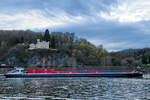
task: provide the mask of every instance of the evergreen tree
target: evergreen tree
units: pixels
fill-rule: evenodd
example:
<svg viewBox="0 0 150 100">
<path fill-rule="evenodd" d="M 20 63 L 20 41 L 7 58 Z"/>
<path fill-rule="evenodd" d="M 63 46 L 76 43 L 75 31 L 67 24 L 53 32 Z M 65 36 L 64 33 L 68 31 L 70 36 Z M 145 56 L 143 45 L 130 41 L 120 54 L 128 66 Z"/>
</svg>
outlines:
<svg viewBox="0 0 150 100">
<path fill-rule="evenodd" d="M 24 38 L 25 37 L 21 36 L 20 41 L 20 43 L 24 43 Z"/>
<path fill-rule="evenodd" d="M 44 40 L 46 41 L 50 41 L 50 37 L 49 30 L 47 28 L 44 35 Z"/>
<path fill-rule="evenodd" d="M 55 38 L 53 35 L 51 38 L 51 43 L 50 43 L 52 48 L 55 48 L 56 46 L 56 45 L 55 41 L 56 43 Z"/>
</svg>

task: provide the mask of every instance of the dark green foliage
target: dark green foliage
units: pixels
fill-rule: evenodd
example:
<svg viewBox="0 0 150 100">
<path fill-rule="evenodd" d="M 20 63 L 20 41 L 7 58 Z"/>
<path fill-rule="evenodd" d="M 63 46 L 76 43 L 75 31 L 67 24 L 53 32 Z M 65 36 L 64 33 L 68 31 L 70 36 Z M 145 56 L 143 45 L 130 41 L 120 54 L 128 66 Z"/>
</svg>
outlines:
<svg viewBox="0 0 150 100">
<path fill-rule="evenodd" d="M 56 42 L 55 41 L 55 37 L 53 36 L 51 36 L 50 45 L 52 48 L 55 48 Z"/>
<path fill-rule="evenodd" d="M 50 41 L 50 36 L 49 31 L 50 30 L 46 29 L 43 39 L 46 41 Z"/>
<path fill-rule="evenodd" d="M 150 64 L 150 48 L 146 48 L 142 49 L 130 49 L 121 51 L 115 52 L 110 53 L 112 57 L 113 55 L 114 59 L 119 59 L 117 60 L 119 61 L 115 62 L 116 63 L 119 62 L 118 63 L 121 62 L 121 65 L 128 65 L 129 66 L 134 65 L 149 64 Z"/>
</svg>

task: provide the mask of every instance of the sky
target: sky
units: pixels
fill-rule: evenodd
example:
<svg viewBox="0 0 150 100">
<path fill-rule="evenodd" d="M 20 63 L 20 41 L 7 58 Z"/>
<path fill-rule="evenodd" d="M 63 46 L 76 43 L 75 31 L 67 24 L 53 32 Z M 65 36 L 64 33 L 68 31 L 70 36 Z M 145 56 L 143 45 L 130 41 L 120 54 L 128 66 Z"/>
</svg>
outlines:
<svg viewBox="0 0 150 100">
<path fill-rule="evenodd" d="M 48 28 L 50 32 L 74 32 L 77 37 L 85 38 L 86 39 L 95 45 L 98 46 L 102 44 L 105 49 L 109 51 L 115 51 L 127 49 L 141 48 L 150 47 L 150 0 L 2 0 L 0 3 L 0 30 L 25 30 L 29 29 L 35 31 L 43 31 Z"/>
</svg>

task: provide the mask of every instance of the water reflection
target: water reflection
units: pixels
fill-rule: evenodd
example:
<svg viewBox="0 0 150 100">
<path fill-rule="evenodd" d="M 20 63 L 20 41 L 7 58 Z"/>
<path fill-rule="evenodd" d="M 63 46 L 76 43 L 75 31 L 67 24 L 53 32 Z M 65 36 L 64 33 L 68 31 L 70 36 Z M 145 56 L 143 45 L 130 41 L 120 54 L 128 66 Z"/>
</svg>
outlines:
<svg viewBox="0 0 150 100">
<path fill-rule="evenodd" d="M 0 99 L 10 99 L 14 100 L 14 98 L 17 99 L 24 99 L 28 100 L 33 99 L 38 100 L 36 99 L 43 100 L 70 100 L 86 100 L 101 100 L 99 99 L 108 100 L 139 100 L 144 99 L 142 100 L 150 99 L 150 80 L 148 79 L 139 79 L 119 78 L 29 78 L 8 78 L 0 77 Z"/>
</svg>

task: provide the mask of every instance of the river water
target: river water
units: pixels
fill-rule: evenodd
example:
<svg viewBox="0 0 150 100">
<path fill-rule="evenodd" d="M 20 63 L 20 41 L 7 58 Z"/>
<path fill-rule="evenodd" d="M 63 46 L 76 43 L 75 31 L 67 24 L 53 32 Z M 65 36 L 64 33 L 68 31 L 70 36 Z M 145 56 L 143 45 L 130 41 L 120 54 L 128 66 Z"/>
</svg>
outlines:
<svg viewBox="0 0 150 100">
<path fill-rule="evenodd" d="M 0 76 L 0 100 L 150 100 L 150 76 L 148 75 L 143 77 L 145 78 L 96 78 L 92 77 L 90 78 L 86 77 L 82 77 L 78 78 L 79 77 L 55 78 L 5 78 L 4 76 Z"/>
</svg>

